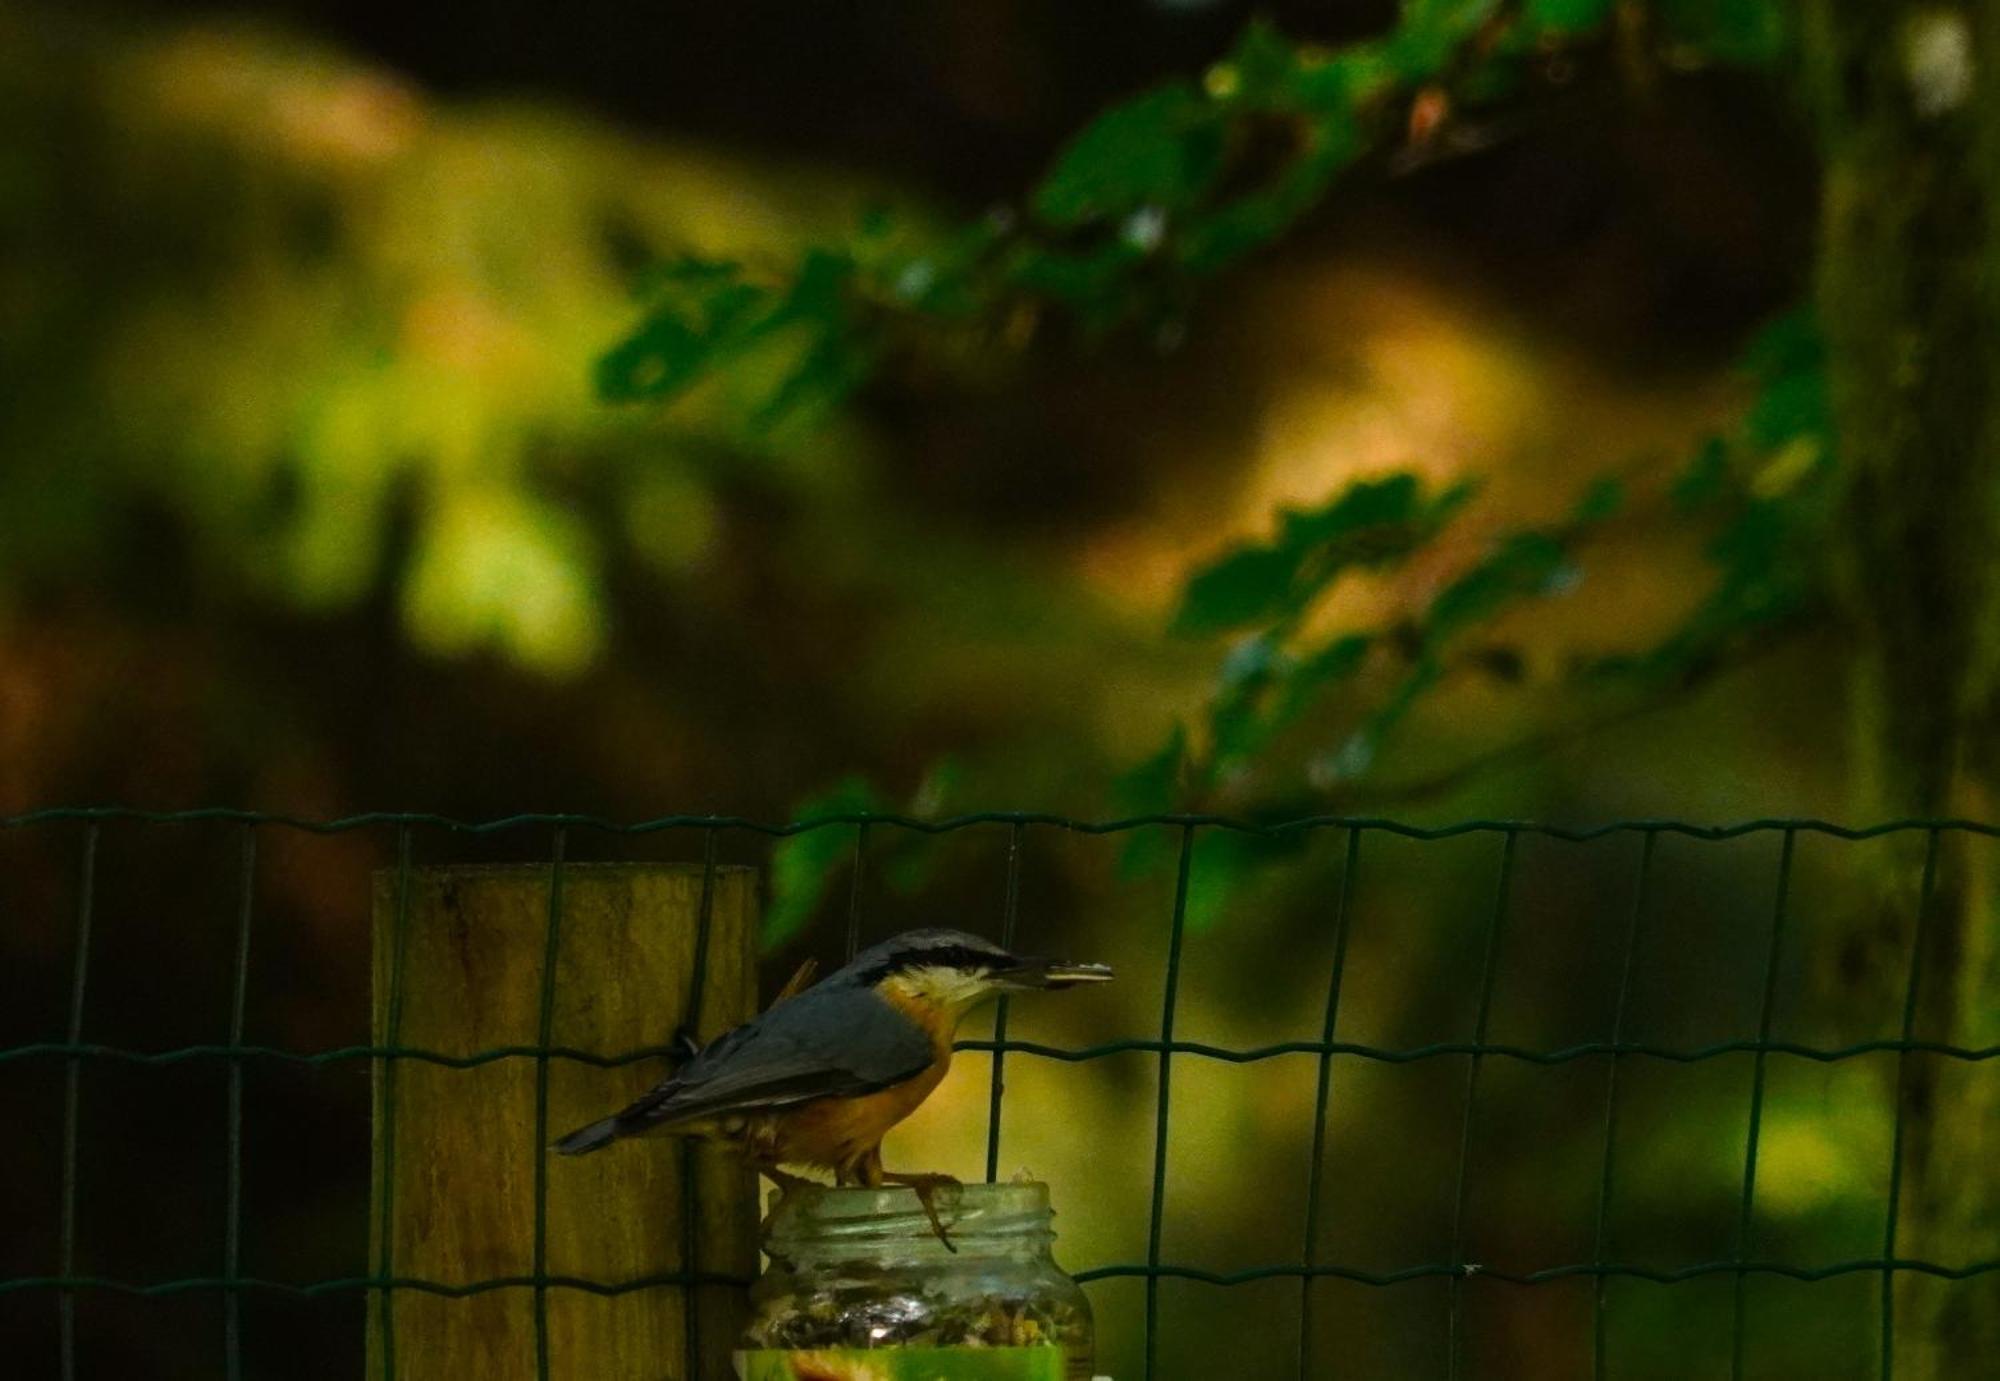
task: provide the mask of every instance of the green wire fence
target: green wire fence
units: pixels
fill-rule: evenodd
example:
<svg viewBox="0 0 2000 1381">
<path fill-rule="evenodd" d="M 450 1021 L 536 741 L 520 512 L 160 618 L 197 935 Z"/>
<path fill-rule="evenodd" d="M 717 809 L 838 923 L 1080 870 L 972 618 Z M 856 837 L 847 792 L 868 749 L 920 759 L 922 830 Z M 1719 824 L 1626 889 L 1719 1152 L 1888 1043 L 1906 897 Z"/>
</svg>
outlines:
<svg viewBox="0 0 2000 1381">
<path fill-rule="evenodd" d="M 555 1287 L 612 1296 L 654 1288 L 747 1285 L 742 1277 L 693 1268 L 610 1282 L 547 1273 L 544 1252 L 546 1165 L 535 1174 L 536 1226 L 532 1272 L 457 1284 L 396 1274 L 386 1230 L 369 1274 L 296 1282 L 261 1278 L 243 1271 L 243 1077 L 250 1060 L 316 1067 L 375 1061 L 389 1083 L 404 1059 L 462 1068 L 516 1058 L 538 1062 L 535 1144 L 547 1144 L 548 1065 L 559 1058 L 610 1067 L 661 1058 L 671 1045 L 605 1055 L 550 1044 L 555 964 L 544 964 L 540 1041 L 453 1056 L 397 1043 L 400 951 L 392 962 L 387 1043 L 300 1051 L 244 1042 L 260 836 L 279 830 L 321 835 L 390 831 L 400 900 L 406 898 L 414 832 L 473 837 L 546 830 L 554 876 L 547 925 L 553 957 L 562 925 L 562 873 L 572 836 L 584 832 L 621 836 L 693 831 L 701 837 L 704 880 L 694 982 L 701 981 L 719 839 L 732 833 L 781 838 L 813 830 L 853 830 L 854 852 L 844 947 L 851 956 L 862 940 L 863 872 L 874 831 L 939 835 L 986 825 L 1007 831 L 1001 943 L 1014 943 L 1020 906 L 1022 859 L 1035 831 L 1104 836 L 1157 827 L 1177 835 L 1172 909 L 1158 921 L 1167 956 L 1158 1034 L 1069 1048 L 1009 1038 L 1008 1003 L 1000 1002 L 991 1039 L 960 1040 L 958 1049 L 991 1053 L 985 1164 L 989 1179 L 998 1172 L 1005 1062 L 1013 1055 L 1079 1063 L 1133 1052 L 1158 1058 L 1146 1258 L 1074 1271 L 1082 1283 L 1136 1277 L 1144 1286 L 1144 1378 L 1171 1375 L 1160 1354 L 1160 1282 L 1171 1279 L 1225 1287 L 1286 1278 L 1299 1282 L 1298 1376 L 1310 1375 L 1316 1280 L 1382 1287 L 1432 1278 L 1446 1281 L 1447 1375 L 1466 1369 L 1465 1291 L 1477 1281 L 1529 1287 L 1582 1278 L 1591 1288 L 1591 1376 L 1608 1377 L 1606 1284 L 1621 1277 L 1669 1285 L 1719 1275 L 1733 1280 L 1730 1376 L 1745 1374 L 1746 1280 L 1759 1275 L 1812 1283 L 1861 1274 L 1879 1277 L 1879 1377 L 1895 1375 L 1895 1278 L 1911 1272 L 1957 1283 L 2000 1273 L 2000 1258 L 1952 1264 L 1897 1255 L 1905 1165 L 1906 1080 L 1912 1055 L 1974 1064 L 2000 1058 L 2000 1046 L 1968 1047 L 1915 1038 L 1922 965 L 1942 837 L 1955 833 L 2000 839 L 2000 827 L 1967 820 L 1908 820 L 1855 829 L 1811 819 L 1766 819 L 1719 827 L 1649 819 L 1578 828 L 1486 819 L 1426 829 L 1387 819 L 1320 816 L 1268 824 L 1212 815 L 1156 815 L 1096 823 L 1041 813 L 988 812 L 932 821 L 892 815 L 843 815 L 779 825 L 726 816 L 676 815 L 626 825 L 579 814 L 526 814 L 476 823 L 421 813 L 371 813 L 324 821 L 230 808 L 157 812 L 115 808 L 73 808 L 0 817 L 0 831 L 74 832 L 78 852 L 73 950 L 64 1038 L 0 1048 L 0 1062 L 60 1061 L 64 1079 L 55 1271 L 0 1279 L 0 1297 L 38 1291 L 54 1295 L 61 1381 L 78 1376 L 76 1301 L 86 1291 L 154 1298 L 219 1292 L 226 1377 L 244 1375 L 241 1305 L 249 1293 L 314 1299 L 412 1290 L 456 1298 L 518 1287 L 536 1292 L 538 1375 L 550 1374 L 544 1298 Z M 227 1042 L 140 1050 L 85 1041 L 101 829 L 107 824 L 234 827 L 241 835 Z M 225 1200 L 220 1274 L 143 1282 L 78 1273 L 79 1131 L 84 1069 L 93 1062 L 155 1067 L 218 1061 L 227 1066 Z M 1333 952 L 1318 1038 L 1233 1049 L 1176 1037 L 1196 840 L 1205 831 L 1276 837 L 1336 831 L 1345 865 L 1330 906 Z M 1228 1271 L 1163 1259 L 1175 1061 L 1182 1057 L 1249 1064 L 1295 1054 L 1315 1057 L 1317 1067 L 1304 1215 L 1295 1249 L 1262 1265 Z M 1393 1048 L 1338 1039 L 1356 887 L 1372 836 L 1434 841 L 1470 835 L 1496 836 L 1499 856 L 1492 900 L 1483 925 L 1473 1039 Z M 1319 1259 L 1335 1063 L 1342 1058 L 1389 1064 L 1464 1058 L 1449 1258 L 1379 1272 Z M 1878 1256 L 1808 1265 L 1759 1258 L 1755 1250 L 1757 1179 L 1769 1056 L 1833 1063 L 1886 1052 L 1899 1057 L 1891 1159 Z M 1623 1065 L 1633 1057 L 1688 1064 L 1743 1053 L 1755 1060 L 1733 1247 L 1728 1257 L 1669 1267 L 1607 1259 L 1607 1211 L 1614 1195 Z M 1797 840 L 1804 834 L 1853 841 L 1912 834 L 1924 841 L 1922 884 L 1901 986 L 1899 1035 L 1825 1048 L 1773 1038 L 1774 1007 L 1785 950 Z M 1628 1006 L 1662 837 L 1718 841 L 1775 834 L 1780 852 L 1774 905 L 1763 937 L 1757 1036 L 1679 1048 L 1627 1039 Z M 1604 1061 L 1591 1258 L 1521 1272 L 1467 1261 L 1465 1235 L 1482 1078 L 1494 1059 L 1541 1066 Z M 1489 1040 L 1499 963 L 1509 933 L 1518 844 L 1526 836 L 1580 843 L 1618 835 L 1639 837 L 1639 857 L 1621 927 L 1610 1039 L 1541 1050 Z M 382 1310 L 382 1373 L 396 1375 L 392 1311 Z M 691 1309 L 688 1367 L 699 1351 Z M 698 1261 L 691 1239 L 681 1260 Z"/>
</svg>

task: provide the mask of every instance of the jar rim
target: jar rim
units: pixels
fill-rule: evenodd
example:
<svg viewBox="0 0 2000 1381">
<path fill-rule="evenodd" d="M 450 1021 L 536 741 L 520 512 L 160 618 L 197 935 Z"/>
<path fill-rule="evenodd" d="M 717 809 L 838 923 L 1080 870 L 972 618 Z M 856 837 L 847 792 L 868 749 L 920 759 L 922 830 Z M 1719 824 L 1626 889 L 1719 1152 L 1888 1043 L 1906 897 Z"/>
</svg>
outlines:
<svg viewBox="0 0 2000 1381">
<path fill-rule="evenodd" d="M 775 1196 L 766 1237 L 771 1245 L 793 1247 L 843 1243 L 935 1240 L 933 1228 L 912 1187 L 897 1185 L 878 1188 L 817 1186 Z M 1037 1181 L 1017 1181 L 1009 1183 L 972 1183 L 938 1190 L 932 1203 L 953 1238 L 1005 1237 L 1016 1238 L 1049 1233 L 1052 1214 L 1048 1184 Z"/>
</svg>

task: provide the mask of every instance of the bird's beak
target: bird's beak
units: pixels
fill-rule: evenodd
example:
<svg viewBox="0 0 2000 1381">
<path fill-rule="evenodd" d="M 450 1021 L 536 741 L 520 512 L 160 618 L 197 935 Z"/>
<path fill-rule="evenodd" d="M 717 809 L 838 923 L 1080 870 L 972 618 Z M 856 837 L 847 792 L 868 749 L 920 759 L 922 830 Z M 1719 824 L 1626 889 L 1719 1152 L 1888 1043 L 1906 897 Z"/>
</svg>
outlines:
<svg viewBox="0 0 2000 1381">
<path fill-rule="evenodd" d="M 1032 958 L 1016 960 L 1014 965 L 995 974 L 995 981 L 1005 987 L 1026 990 L 1051 990 L 1109 981 L 1114 977 L 1113 970 L 1107 965 Z"/>
</svg>

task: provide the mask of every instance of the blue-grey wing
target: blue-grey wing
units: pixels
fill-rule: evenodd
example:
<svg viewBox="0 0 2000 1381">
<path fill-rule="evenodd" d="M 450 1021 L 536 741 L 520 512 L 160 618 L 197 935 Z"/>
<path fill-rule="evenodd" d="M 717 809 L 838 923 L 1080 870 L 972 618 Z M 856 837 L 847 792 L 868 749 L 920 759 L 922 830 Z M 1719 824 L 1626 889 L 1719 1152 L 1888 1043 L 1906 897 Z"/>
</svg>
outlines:
<svg viewBox="0 0 2000 1381">
<path fill-rule="evenodd" d="M 917 1024 L 868 989 L 821 987 L 784 1002 L 712 1043 L 660 1086 L 618 1116 L 625 1131 L 724 1113 L 768 1110 L 828 1096 L 857 1096 L 894 1086 L 926 1070 L 936 1056 L 931 1040 Z"/>
</svg>

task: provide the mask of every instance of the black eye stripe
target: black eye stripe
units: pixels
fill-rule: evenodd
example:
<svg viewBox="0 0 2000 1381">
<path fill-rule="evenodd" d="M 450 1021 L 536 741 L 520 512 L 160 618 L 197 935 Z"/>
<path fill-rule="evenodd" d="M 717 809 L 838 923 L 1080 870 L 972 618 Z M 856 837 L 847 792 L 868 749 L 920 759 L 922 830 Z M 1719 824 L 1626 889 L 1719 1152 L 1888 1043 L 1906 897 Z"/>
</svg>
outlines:
<svg viewBox="0 0 2000 1381">
<path fill-rule="evenodd" d="M 915 952 L 899 957 L 885 967 L 885 972 L 900 972 L 914 969 L 939 967 L 962 969 L 997 968 L 1006 961 L 1003 956 L 963 946 L 944 946 Z"/>
<path fill-rule="evenodd" d="M 1003 968 L 1011 962 L 1011 956 L 1004 953 L 960 945 L 947 944 L 911 950 L 894 956 L 875 959 L 867 968 L 856 971 L 851 980 L 865 986 L 873 986 L 894 975 L 925 968 L 992 969 Z"/>
<path fill-rule="evenodd" d="M 899 961 L 897 967 L 904 970 L 923 968 L 960 968 L 966 966 L 965 961 L 968 952 L 958 946 L 933 948 L 910 954 Z"/>
</svg>

